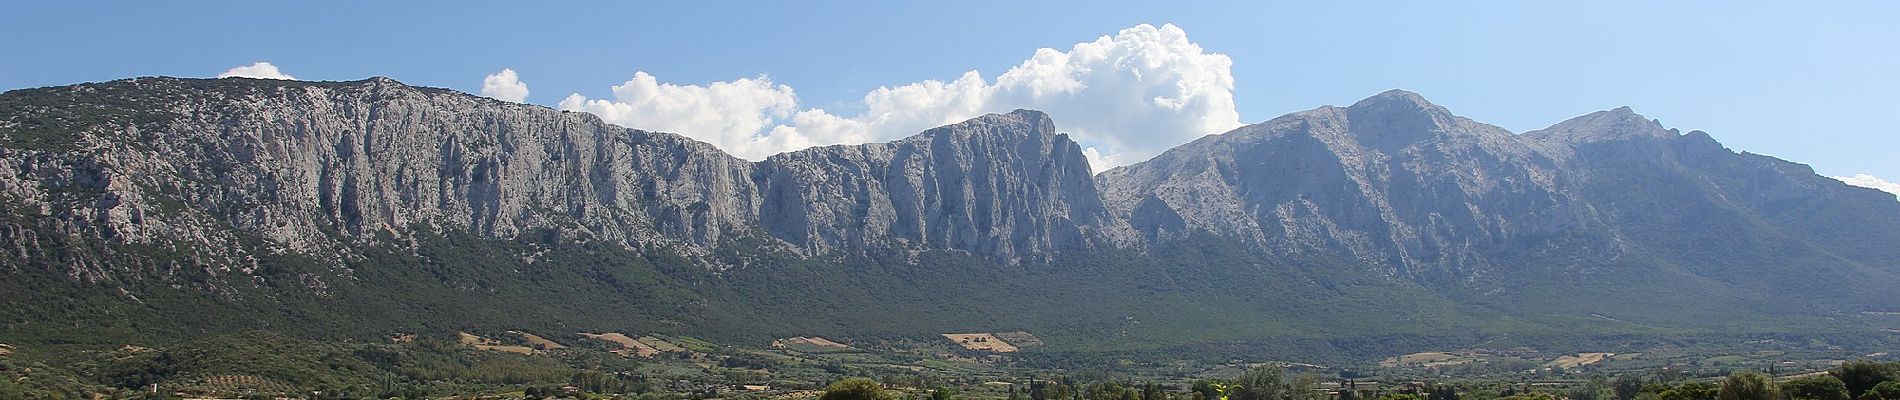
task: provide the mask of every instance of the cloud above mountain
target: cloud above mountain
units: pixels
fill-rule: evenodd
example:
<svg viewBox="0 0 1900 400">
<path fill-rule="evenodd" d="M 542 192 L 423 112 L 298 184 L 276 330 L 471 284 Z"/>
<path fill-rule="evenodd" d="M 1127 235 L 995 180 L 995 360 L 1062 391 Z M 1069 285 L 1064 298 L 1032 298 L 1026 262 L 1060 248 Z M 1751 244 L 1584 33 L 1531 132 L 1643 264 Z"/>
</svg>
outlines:
<svg viewBox="0 0 1900 400">
<path fill-rule="evenodd" d="M 481 95 L 501 100 L 520 103 L 524 101 L 529 94 L 528 85 L 519 80 L 517 73 L 511 69 L 504 68 L 503 70 L 485 77 L 481 90 Z"/>
<path fill-rule="evenodd" d="M 267 79 L 290 80 L 297 80 L 294 76 L 285 73 L 272 63 L 260 61 L 250 65 L 234 67 L 223 72 L 217 75 L 217 78 L 222 78 L 237 77 Z"/>
<path fill-rule="evenodd" d="M 781 151 L 807 147 L 774 141 L 786 139 L 759 135 L 778 121 L 790 116 L 797 108 L 796 98 L 791 87 L 775 84 L 768 77 L 746 78 L 703 85 L 680 85 L 660 82 L 656 77 L 644 72 L 638 72 L 628 81 L 612 87 L 613 99 L 589 99 L 578 94 L 571 94 L 558 105 L 562 109 L 592 113 L 611 123 L 634 128 L 679 133 L 714 144 L 738 156 L 755 159 Z"/>
<path fill-rule="evenodd" d="M 1230 57 L 1205 51 L 1176 26 L 1142 24 L 1061 50 L 1045 48 L 991 80 L 972 70 L 951 81 L 928 80 L 902 85 L 881 87 L 864 95 L 855 113 L 839 114 L 820 108 L 800 107 L 794 89 L 763 76 L 697 85 L 666 84 L 646 72 L 636 72 L 632 79 L 612 88 L 612 98 L 592 99 L 576 93 L 559 102 L 560 109 L 593 113 L 612 123 L 628 127 L 679 133 L 714 144 L 738 156 L 757 160 L 772 154 L 814 146 L 890 140 L 988 113 L 1024 108 L 1047 111 L 1064 131 L 1072 132 L 1097 170 L 1138 161 L 1206 134 L 1223 132 L 1241 125 L 1234 103 Z"/>
<path fill-rule="evenodd" d="M 1850 185 L 1875 189 L 1894 194 L 1900 197 L 1900 183 L 1890 182 L 1874 176 L 1866 174 L 1859 174 L 1849 177 L 1845 177 L 1837 176 L 1832 178 L 1846 183 Z"/>
</svg>

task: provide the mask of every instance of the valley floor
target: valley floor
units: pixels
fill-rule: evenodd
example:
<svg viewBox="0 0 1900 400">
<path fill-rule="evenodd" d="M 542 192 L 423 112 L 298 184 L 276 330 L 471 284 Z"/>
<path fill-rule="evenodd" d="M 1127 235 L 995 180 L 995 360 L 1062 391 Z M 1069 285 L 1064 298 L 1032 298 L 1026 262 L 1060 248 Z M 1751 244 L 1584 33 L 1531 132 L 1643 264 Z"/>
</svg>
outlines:
<svg viewBox="0 0 1900 400">
<path fill-rule="evenodd" d="M 1200 398 L 1210 385 L 1235 385 L 1252 371 L 1283 371 L 1287 384 L 1313 391 L 1315 398 L 1378 397 L 1448 390 L 1469 399 L 1540 393 L 1572 399 L 1616 390 L 1620 378 L 1670 386 L 1715 382 L 1742 370 L 1772 373 L 1777 382 L 1818 377 L 1861 359 L 1897 359 L 1886 352 L 1865 353 L 1818 339 L 1795 341 L 1775 339 L 1604 342 L 1604 351 L 1560 353 L 1530 347 L 1453 349 L 1392 355 L 1384 359 L 1326 365 L 1289 360 L 1257 359 L 1244 354 L 1168 354 L 1164 352 L 1053 352 L 1029 332 L 951 333 L 935 337 L 851 340 L 816 337 L 790 337 L 759 344 L 716 343 L 687 336 L 647 333 L 573 333 L 512 331 L 401 333 L 376 342 L 306 340 L 263 331 L 222 335 L 160 348 L 129 344 L 114 348 L 74 345 L 0 346 L 0 389 L 0 398 L 431 398 L 539 398 L 544 397 L 678 399 L 731 398 L 800 399 L 817 397 L 828 385 L 851 377 L 869 377 L 904 398 L 1024 399 L 1055 384 L 1088 399 L 1122 400 L 1118 391 L 1187 400 Z"/>
</svg>

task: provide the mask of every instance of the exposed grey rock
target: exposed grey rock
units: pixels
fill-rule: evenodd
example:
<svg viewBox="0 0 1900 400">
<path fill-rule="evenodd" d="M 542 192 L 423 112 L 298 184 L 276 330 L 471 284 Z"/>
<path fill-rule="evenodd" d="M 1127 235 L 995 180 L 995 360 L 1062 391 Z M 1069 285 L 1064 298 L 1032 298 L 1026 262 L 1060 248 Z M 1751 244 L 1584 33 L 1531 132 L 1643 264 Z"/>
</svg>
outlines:
<svg viewBox="0 0 1900 400">
<path fill-rule="evenodd" d="M 1476 281 L 1487 274 L 1561 267 L 1584 272 L 1614 266 L 1685 270 L 1688 274 L 1768 292 L 1789 293 L 1774 286 L 1832 284 L 1835 291 L 1892 281 L 1900 266 L 1900 205 L 1871 190 L 1855 188 L 1818 175 L 1806 166 L 1759 155 L 1729 151 L 1704 132 L 1679 133 L 1626 107 L 1589 114 L 1521 135 L 1459 117 L 1408 92 L 1392 90 L 1345 108 L 1322 107 L 1207 137 L 1164 153 L 1149 161 L 1108 171 L 1097 177 L 1107 206 L 1151 241 L 1178 240 L 1195 231 L 1235 238 L 1277 255 L 1343 257 L 1384 268 L 1388 276 L 1425 281 Z M 1875 301 L 1898 302 L 1894 294 L 1860 293 Z M 1829 288 L 1816 286 L 1804 293 L 1828 293 Z"/>
<path fill-rule="evenodd" d="M 1752 290 L 1810 296 L 1832 296 L 1846 301 L 1867 300 L 1882 304 L 1900 304 L 1900 292 L 1864 287 L 1892 287 L 1894 272 L 1900 272 L 1900 204 L 1873 190 L 1853 187 L 1819 175 L 1808 166 L 1757 154 L 1733 152 L 1702 131 L 1682 133 L 1624 107 L 1571 119 L 1546 129 L 1525 133 L 1521 138 L 1560 156 L 1579 188 L 1577 192 L 1629 243 L 1634 243 L 1648 255 L 1710 279 L 1745 286 Z"/>
<path fill-rule="evenodd" d="M 1395 279 L 1456 283 L 1526 268 L 1556 267 L 1582 271 L 1641 260 L 1752 266 L 1744 269 L 1689 266 L 1708 279 L 1739 279 L 1734 271 L 1769 271 L 1768 263 L 1840 262 L 1826 273 L 1849 280 L 1900 268 L 1900 202 L 1817 175 L 1806 166 L 1726 149 L 1703 132 L 1680 133 L 1624 108 L 1594 113 L 1522 135 L 1460 117 L 1410 92 L 1388 91 L 1347 107 L 1321 107 L 1196 140 L 1147 161 L 1092 176 L 1078 146 L 1039 111 L 992 114 L 892 142 L 811 148 L 750 163 L 683 136 L 619 128 L 594 117 L 375 79 L 353 82 L 146 78 L 105 83 L 16 91 L 1 95 L 0 203 L 10 210 L 0 227 L 8 261 L 61 249 L 69 276 L 87 280 L 111 280 L 116 272 L 83 254 L 89 243 L 137 244 L 179 256 L 142 268 L 172 271 L 191 267 L 243 272 L 258 265 L 253 251 L 305 254 L 322 260 L 353 256 L 363 243 L 403 243 L 422 231 L 458 231 L 496 238 L 548 235 L 618 243 L 637 250 L 667 248 L 695 258 L 742 239 L 810 256 L 893 250 L 958 250 L 1007 263 L 1044 260 L 1064 252 L 1109 248 L 1146 248 L 1200 233 L 1228 238 L 1289 260 L 1316 257 L 1348 260 Z"/>
<path fill-rule="evenodd" d="M 993 114 L 935 129 L 892 143 L 821 147 L 775 155 L 760 163 L 756 178 L 764 194 L 765 230 L 802 248 L 821 250 L 893 246 L 922 249 L 956 249 L 1018 261 L 1019 257 L 1042 258 L 1054 252 L 1131 244 L 1125 227 L 1109 215 L 1101 203 L 1086 160 L 1076 143 L 1056 131 L 1053 122 L 1042 112 L 1021 110 L 1006 114 Z"/>
<path fill-rule="evenodd" d="M 543 229 L 640 246 L 675 241 L 704 246 L 734 232 L 745 232 L 757 218 L 749 163 L 684 137 L 613 127 L 594 117 L 403 85 L 385 78 L 329 84 L 238 80 L 203 81 L 152 78 L 47 90 L 91 91 L 106 97 L 136 92 L 170 93 L 175 101 L 137 106 L 163 109 L 181 117 L 144 126 L 104 126 L 76 137 L 80 150 L 57 152 L 9 150 L 8 160 L 39 160 L 34 163 L 11 163 L 0 173 L 8 198 L 44 208 L 61 208 L 46 197 L 61 172 L 84 176 L 99 189 L 99 202 L 74 206 L 65 220 L 73 234 L 129 242 L 217 248 L 250 235 L 260 236 L 277 250 L 325 256 L 348 255 L 351 245 L 382 235 L 402 240 L 417 227 L 462 230 L 503 239 Z"/>
<path fill-rule="evenodd" d="M 1571 194 L 1572 186 L 1557 160 L 1518 140 L 1506 130 L 1456 116 L 1410 92 L 1389 91 L 1344 108 L 1330 106 L 1289 115 L 1191 142 L 1143 163 L 1108 171 L 1097 177 L 1109 207 L 1152 240 L 1169 240 L 1197 230 L 1238 238 L 1272 252 L 1289 255 L 1333 255 L 1388 268 L 1387 274 L 1435 279 L 1471 279 L 1497 267 L 1496 254 L 1563 250 L 1567 254 L 1614 254 L 1620 250 L 1614 239 L 1600 233 L 1605 226 L 1595 213 Z"/>
<path fill-rule="evenodd" d="M 485 99 L 444 90 L 410 87 L 385 78 L 337 84 L 237 79 L 205 80 L 146 78 L 98 84 L 19 91 L 5 95 L 37 105 L 7 113 L 14 133 L 52 119 L 63 137 L 48 147 L 16 140 L 1 148 L 0 193 L 9 203 L 57 216 L 50 223 L 74 241 L 96 240 L 161 245 L 207 253 L 208 264 L 244 265 L 243 254 L 209 254 L 255 236 L 274 250 L 326 257 L 349 256 L 354 245 L 385 238 L 405 241 L 417 228 L 464 231 L 500 239 L 551 231 L 568 237 L 619 242 L 632 248 L 669 247 L 692 256 L 739 237 L 756 237 L 810 254 L 878 247 L 961 250 L 1009 261 L 1049 252 L 1119 244 L 1078 148 L 1039 112 L 987 116 L 893 143 L 821 148 L 786 154 L 756 165 L 684 136 L 619 128 L 590 115 Z M 123 114 L 153 116 L 142 122 L 73 121 L 45 116 L 111 103 Z M 25 225 L 10 230 L 31 234 Z"/>
</svg>

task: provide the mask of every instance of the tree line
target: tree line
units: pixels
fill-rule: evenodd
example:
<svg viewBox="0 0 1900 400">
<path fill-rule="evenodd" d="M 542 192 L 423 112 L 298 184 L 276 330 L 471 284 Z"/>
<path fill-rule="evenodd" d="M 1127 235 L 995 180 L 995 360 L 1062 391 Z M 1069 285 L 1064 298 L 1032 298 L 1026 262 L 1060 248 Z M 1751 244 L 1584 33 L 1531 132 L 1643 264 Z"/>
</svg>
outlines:
<svg viewBox="0 0 1900 400">
<path fill-rule="evenodd" d="M 1011 400 L 1560 400 L 1900 400 L 1900 363 L 1880 363 L 1869 361 L 1850 361 L 1831 371 L 1780 378 L 1757 372 L 1737 372 L 1713 382 L 1670 380 L 1630 374 L 1613 379 L 1601 376 L 1578 386 L 1540 390 L 1532 386 L 1505 385 L 1501 388 L 1464 387 L 1426 383 L 1378 389 L 1360 389 L 1350 380 L 1330 389 L 1314 374 L 1290 375 L 1275 365 L 1253 368 L 1233 379 L 1199 379 L 1185 386 L 1146 382 L 1103 380 L 1088 382 L 1069 377 L 1030 380 L 1026 385 L 1011 385 L 1007 399 Z M 827 387 L 820 400 L 898 400 L 904 397 L 873 380 L 855 377 L 838 381 Z M 952 400 L 958 398 L 951 389 L 940 388 L 927 392 L 932 400 Z"/>
</svg>

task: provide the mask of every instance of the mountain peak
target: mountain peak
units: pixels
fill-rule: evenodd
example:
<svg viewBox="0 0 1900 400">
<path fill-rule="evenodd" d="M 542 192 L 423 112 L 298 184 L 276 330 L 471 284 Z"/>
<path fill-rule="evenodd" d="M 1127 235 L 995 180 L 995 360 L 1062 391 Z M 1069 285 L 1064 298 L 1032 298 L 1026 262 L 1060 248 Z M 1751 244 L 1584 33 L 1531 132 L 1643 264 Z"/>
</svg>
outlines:
<svg viewBox="0 0 1900 400">
<path fill-rule="evenodd" d="M 1361 100 L 1348 107 L 1351 108 L 1400 107 L 1410 107 L 1420 109 L 1442 108 L 1425 99 L 1421 94 L 1401 89 L 1392 89 Z"/>
<path fill-rule="evenodd" d="M 1353 132 L 1357 133 L 1362 143 L 1381 149 L 1398 149 L 1431 138 L 1451 130 L 1451 126 L 1456 125 L 1456 118 L 1447 109 L 1431 103 L 1416 93 L 1395 89 L 1364 99 L 1346 108 L 1345 112 Z"/>
<path fill-rule="evenodd" d="M 1022 124 L 1034 127 L 1053 127 L 1053 119 L 1042 111 L 1027 109 L 1018 109 L 1005 113 L 989 113 L 970 120 L 1002 124 Z"/>
<path fill-rule="evenodd" d="M 1427 119 L 1423 122 L 1449 123 L 1453 118 L 1448 110 L 1427 100 L 1419 94 L 1401 89 L 1393 89 L 1372 96 L 1359 101 L 1346 108 L 1349 115 L 1356 119 L 1364 117 Z"/>
<path fill-rule="evenodd" d="M 1545 129 L 1527 133 L 1528 136 L 1555 139 L 1567 142 L 1578 143 L 1646 137 L 1674 136 L 1674 133 L 1664 127 L 1659 120 L 1651 119 L 1637 113 L 1629 105 L 1608 110 L 1594 112 L 1564 121 Z"/>
<path fill-rule="evenodd" d="M 369 78 L 358 81 L 356 83 L 364 85 L 376 86 L 380 85 L 397 86 L 409 86 L 409 85 L 389 77 L 383 76 L 374 76 Z"/>
<path fill-rule="evenodd" d="M 1046 113 L 1038 110 L 1028 109 L 1017 109 L 1005 114 L 1010 115 L 1017 115 L 1029 118 L 1048 118 Z"/>
<path fill-rule="evenodd" d="M 1026 109 L 1017 109 L 1006 113 L 989 113 L 962 121 L 934 128 L 912 136 L 912 138 L 932 138 L 942 135 L 964 136 L 973 135 L 993 135 L 998 134 L 1031 135 L 1055 132 L 1054 120 L 1044 112 Z"/>
</svg>

